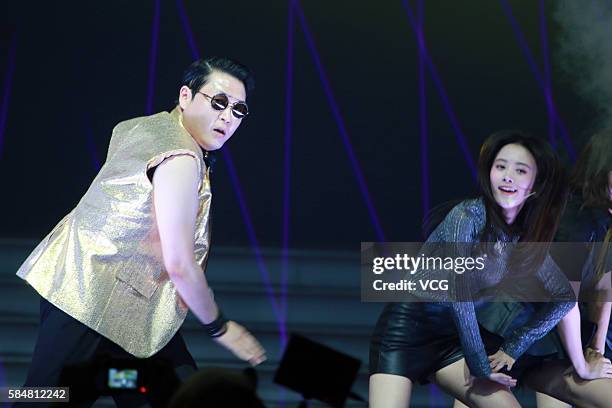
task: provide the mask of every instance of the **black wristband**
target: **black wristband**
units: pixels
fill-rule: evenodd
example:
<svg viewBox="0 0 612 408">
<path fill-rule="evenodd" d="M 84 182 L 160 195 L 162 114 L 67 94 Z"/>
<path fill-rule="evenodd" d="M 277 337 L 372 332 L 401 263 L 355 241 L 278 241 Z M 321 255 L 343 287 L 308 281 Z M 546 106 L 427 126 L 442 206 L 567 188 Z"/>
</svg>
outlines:
<svg viewBox="0 0 612 408">
<path fill-rule="evenodd" d="M 219 313 L 216 319 L 209 323 L 203 325 L 204 328 L 209 337 L 215 338 L 223 335 L 227 330 L 227 325 L 228 319 L 225 318 L 219 309 Z"/>
</svg>

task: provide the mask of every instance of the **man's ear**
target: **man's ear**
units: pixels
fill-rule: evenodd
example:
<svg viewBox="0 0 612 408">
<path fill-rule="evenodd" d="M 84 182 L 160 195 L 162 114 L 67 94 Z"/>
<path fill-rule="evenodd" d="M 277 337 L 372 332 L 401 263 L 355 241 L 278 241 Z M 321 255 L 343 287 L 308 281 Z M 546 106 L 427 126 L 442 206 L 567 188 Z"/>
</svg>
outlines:
<svg viewBox="0 0 612 408">
<path fill-rule="evenodd" d="M 185 85 L 180 88 L 178 101 L 181 108 L 181 109 L 185 109 L 188 104 L 192 99 L 192 93 L 191 89 L 187 86 L 186 87 Z"/>
</svg>

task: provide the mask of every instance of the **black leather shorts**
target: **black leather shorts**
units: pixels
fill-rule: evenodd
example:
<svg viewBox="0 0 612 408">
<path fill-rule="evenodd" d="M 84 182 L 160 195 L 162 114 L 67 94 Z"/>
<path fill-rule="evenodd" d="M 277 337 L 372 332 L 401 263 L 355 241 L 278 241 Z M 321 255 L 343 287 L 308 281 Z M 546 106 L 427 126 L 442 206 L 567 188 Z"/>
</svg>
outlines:
<svg viewBox="0 0 612 408">
<path fill-rule="evenodd" d="M 370 374 L 381 373 L 398 375 L 409 378 L 413 382 L 428 383 L 428 377 L 437 371 L 463 358 L 463 354 L 459 338 L 452 320 L 448 306 L 431 303 L 389 303 L 384 309 L 376 325 L 370 344 Z"/>
</svg>

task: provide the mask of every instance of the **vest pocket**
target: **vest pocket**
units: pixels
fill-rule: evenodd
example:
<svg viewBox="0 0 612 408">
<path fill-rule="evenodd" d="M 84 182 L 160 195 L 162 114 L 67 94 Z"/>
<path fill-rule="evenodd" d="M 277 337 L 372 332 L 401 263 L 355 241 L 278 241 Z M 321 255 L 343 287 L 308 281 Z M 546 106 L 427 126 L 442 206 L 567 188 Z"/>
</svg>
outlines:
<svg viewBox="0 0 612 408">
<path fill-rule="evenodd" d="M 125 283 L 139 294 L 148 299 L 153 295 L 159 285 L 158 277 L 160 273 L 160 269 L 155 263 L 151 263 L 151 260 L 146 261 L 142 260 L 138 260 L 133 257 L 117 271 L 116 278 Z"/>
</svg>

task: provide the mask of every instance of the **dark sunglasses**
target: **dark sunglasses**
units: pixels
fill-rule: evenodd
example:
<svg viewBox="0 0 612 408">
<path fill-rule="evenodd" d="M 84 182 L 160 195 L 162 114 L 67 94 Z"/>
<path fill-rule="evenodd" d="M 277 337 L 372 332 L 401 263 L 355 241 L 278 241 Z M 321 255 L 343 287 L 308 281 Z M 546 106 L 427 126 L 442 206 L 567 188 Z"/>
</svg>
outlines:
<svg viewBox="0 0 612 408">
<path fill-rule="evenodd" d="M 211 96 L 199 91 L 197 92 L 210 99 L 212 108 L 216 110 L 221 111 L 225 110 L 229 106 L 231 107 L 231 111 L 234 117 L 238 119 L 242 119 L 246 117 L 249 113 L 248 107 L 245 102 L 237 102 L 230 105 L 229 102 L 228 96 L 222 93 L 217 94 L 213 96 Z"/>
</svg>

